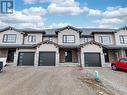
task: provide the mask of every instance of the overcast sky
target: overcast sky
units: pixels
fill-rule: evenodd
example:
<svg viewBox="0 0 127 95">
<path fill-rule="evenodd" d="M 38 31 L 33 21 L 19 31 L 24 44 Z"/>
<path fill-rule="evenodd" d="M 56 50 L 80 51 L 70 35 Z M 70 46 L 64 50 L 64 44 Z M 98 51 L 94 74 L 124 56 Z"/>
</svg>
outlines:
<svg viewBox="0 0 127 95">
<path fill-rule="evenodd" d="M 14 9 L 14 13 L 10 15 L 0 15 L 0 27 L 11 26 L 18 28 L 38 28 L 36 29 L 51 28 L 62 27 L 67 25 L 71 25 L 77 27 L 83 27 L 92 28 L 96 27 L 101 28 L 119 28 L 123 26 L 127 25 L 127 0 L 14 0 L 14 4 L 15 8 Z"/>
</svg>

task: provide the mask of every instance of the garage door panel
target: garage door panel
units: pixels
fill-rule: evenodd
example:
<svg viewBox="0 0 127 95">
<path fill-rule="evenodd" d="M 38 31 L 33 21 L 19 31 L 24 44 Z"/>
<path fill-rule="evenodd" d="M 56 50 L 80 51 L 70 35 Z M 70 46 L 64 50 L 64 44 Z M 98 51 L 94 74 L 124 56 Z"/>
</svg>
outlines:
<svg viewBox="0 0 127 95">
<path fill-rule="evenodd" d="M 100 53 L 84 53 L 85 66 L 88 67 L 101 67 L 101 64 Z"/>
<path fill-rule="evenodd" d="M 55 57 L 56 53 L 54 52 L 40 52 L 39 55 L 39 65 L 42 66 L 55 66 Z"/>
<path fill-rule="evenodd" d="M 19 66 L 33 66 L 34 64 L 34 54 L 36 53 L 32 52 L 19 52 L 18 65 Z"/>
</svg>

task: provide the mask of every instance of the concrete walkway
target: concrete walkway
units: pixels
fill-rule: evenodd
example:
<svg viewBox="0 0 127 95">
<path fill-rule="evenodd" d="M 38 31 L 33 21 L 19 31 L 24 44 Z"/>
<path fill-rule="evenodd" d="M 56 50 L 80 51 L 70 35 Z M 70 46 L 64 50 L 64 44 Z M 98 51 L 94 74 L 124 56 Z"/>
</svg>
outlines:
<svg viewBox="0 0 127 95">
<path fill-rule="evenodd" d="M 96 70 L 99 71 L 100 78 L 105 84 L 108 88 L 112 88 L 116 90 L 118 93 L 119 91 L 119 94 L 123 95 L 127 95 L 127 72 L 121 71 L 114 71 L 110 69 L 112 68 L 86 68 L 85 67 L 84 72 L 86 72 L 86 70 L 92 74 L 94 75 Z"/>
<path fill-rule="evenodd" d="M 0 95 L 96 95 L 94 91 L 92 90 L 78 79 L 82 76 L 79 74 L 83 73 L 75 67 L 21 67 L 7 66 L 5 70 L 4 71 L 0 73 Z"/>
</svg>

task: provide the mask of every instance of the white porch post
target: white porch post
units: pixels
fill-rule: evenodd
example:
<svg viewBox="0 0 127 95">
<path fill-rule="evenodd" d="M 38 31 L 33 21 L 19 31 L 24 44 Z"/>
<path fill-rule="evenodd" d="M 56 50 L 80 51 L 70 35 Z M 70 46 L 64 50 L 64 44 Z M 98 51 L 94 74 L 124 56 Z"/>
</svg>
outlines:
<svg viewBox="0 0 127 95">
<path fill-rule="evenodd" d="M 82 49 L 82 47 L 80 53 L 81 51 L 81 63 L 79 63 L 83 66 L 81 67 L 85 67 L 85 62 L 84 57 L 84 53 Z"/>
<path fill-rule="evenodd" d="M 14 66 L 17 66 L 18 62 L 18 49 L 16 49 L 16 52 L 14 54 Z"/>
<path fill-rule="evenodd" d="M 34 66 L 38 66 L 38 63 L 39 59 L 38 61 L 39 55 L 38 46 L 35 52 L 34 61 Z"/>
<path fill-rule="evenodd" d="M 56 52 L 56 66 L 60 65 L 59 64 L 59 47 L 58 50 Z"/>
<path fill-rule="evenodd" d="M 79 50 L 77 51 L 78 59 L 78 65 L 79 63 L 82 67 L 81 60 L 81 49 L 80 48 L 76 50 Z"/>
</svg>

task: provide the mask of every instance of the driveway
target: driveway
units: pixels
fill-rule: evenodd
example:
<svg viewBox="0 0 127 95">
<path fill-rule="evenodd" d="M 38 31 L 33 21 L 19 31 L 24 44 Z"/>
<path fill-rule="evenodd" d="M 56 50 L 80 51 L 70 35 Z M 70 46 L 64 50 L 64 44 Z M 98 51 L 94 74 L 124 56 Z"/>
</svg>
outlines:
<svg viewBox="0 0 127 95">
<path fill-rule="evenodd" d="M 90 72 L 91 74 L 95 74 L 96 69 L 98 71 L 99 71 L 100 78 L 105 84 L 109 89 L 110 87 L 116 90 L 118 90 L 116 91 L 123 95 L 127 95 L 127 72 L 121 71 L 114 71 L 110 69 L 112 68 L 94 68 L 90 67 L 92 68 L 86 68 L 85 67 L 84 72 L 86 72 L 86 70 Z"/>
<path fill-rule="evenodd" d="M 94 91 L 86 85 L 79 80 L 79 79 L 82 75 L 81 76 L 82 71 L 77 69 L 77 67 L 21 67 L 7 66 L 3 72 L 1 73 L 0 74 L 0 95 L 96 95 Z"/>
</svg>

